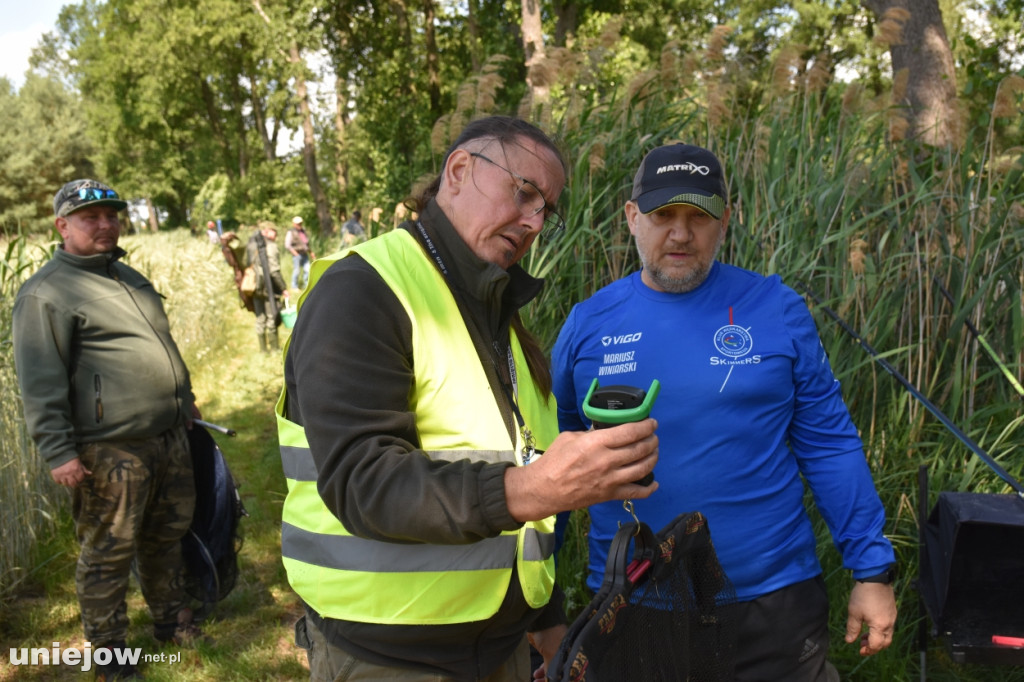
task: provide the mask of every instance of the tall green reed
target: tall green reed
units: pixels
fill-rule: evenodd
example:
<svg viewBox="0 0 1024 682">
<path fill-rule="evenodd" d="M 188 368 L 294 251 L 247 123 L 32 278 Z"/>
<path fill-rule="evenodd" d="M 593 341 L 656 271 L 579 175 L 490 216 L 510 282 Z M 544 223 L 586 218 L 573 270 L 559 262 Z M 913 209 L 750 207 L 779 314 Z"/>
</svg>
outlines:
<svg viewBox="0 0 1024 682">
<path fill-rule="evenodd" d="M 20 393 L 14 366 L 11 320 L 15 295 L 22 282 L 49 256 L 53 244 L 30 246 L 23 237 L 17 236 L 4 243 L 5 256 L 0 266 L 0 498 L 6 511 L 0 517 L 0 535 L 4 543 L 4 551 L 0 552 L 0 602 L 6 600 L 14 589 L 37 569 L 33 551 L 39 541 L 49 536 L 56 526 L 59 516 L 67 506 L 67 498 L 49 476 L 49 470 L 35 452 L 24 423 Z"/>
<path fill-rule="evenodd" d="M 1024 468 L 1020 454 L 1021 400 L 1005 377 L 1007 371 L 1021 380 L 1024 342 L 1021 289 L 1024 282 L 1024 160 L 1018 151 L 1003 152 L 998 165 L 985 150 L 999 147 L 990 139 L 958 149 L 922 149 L 892 138 L 886 105 L 864 99 L 855 86 L 824 85 L 807 80 L 764 89 L 761 98 L 745 105 L 735 98 L 741 73 L 725 71 L 707 78 L 704 87 L 662 91 L 641 87 L 626 101 L 591 102 L 563 120 L 560 133 L 570 154 L 569 184 L 563 197 L 568 233 L 534 250 L 525 267 L 548 280 L 546 291 L 530 310 L 528 324 L 549 345 L 572 305 L 639 266 L 621 210 L 642 155 L 655 145 L 680 140 L 712 148 L 724 163 L 732 201 L 732 216 L 721 259 L 814 292 L 974 441 L 1020 481 Z M 1006 493 L 1010 488 L 808 298 L 855 424 L 860 429 L 904 577 L 897 586 L 901 615 L 893 648 L 864 661 L 842 641 L 850 581 L 822 520 L 814 514 L 833 610 L 834 656 L 849 679 L 910 679 L 916 675 L 917 597 L 912 581 L 917 572 L 918 468 L 926 467 L 932 502 L 941 490 Z M 579 595 L 585 543 L 577 536 L 560 557 L 559 581 Z M 1021 679 L 1020 675 L 984 668 L 968 674 L 947 660 L 929 672 L 929 679 Z M 983 335 L 994 353 L 983 352 L 967 321 Z M 585 533 L 585 515 L 576 514 L 576 533 Z"/>
</svg>

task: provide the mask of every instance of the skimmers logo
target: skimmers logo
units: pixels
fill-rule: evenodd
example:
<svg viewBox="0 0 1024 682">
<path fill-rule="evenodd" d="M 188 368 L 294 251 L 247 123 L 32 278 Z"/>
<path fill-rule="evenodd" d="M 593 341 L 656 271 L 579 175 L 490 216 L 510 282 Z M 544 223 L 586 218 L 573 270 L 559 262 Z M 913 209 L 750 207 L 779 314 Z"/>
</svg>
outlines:
<svg viewBox="0 0 1024 682">
<path fill-rule="evenodd" d="M 729 324 L 722 327 L 717 330 L 714 337 L 714 344 L 716 349 L 722 354 L 734 358 L 745 356 L 752 350 L 753 344 L 753 339 L 749 332 L 741 327 Z"/>
<path fill-rule="evenodd" d="M 758 364 L 762 358 L 758 355 L 751 355 L 755 343 L 749 330 L 733 323 L 733 309 L 729 307 L 729 324 L 723 326 L 716 330 L 713 337 L 713 345 L 720 356 L 711 356 L 710 364 L 714 366 L 729 366 Z"/>
<path fill-rule="evenodd" d="M 636 342 L 640 340 L 643 332 L 635 332 L 635 333 L 612 336 L 604 336 L 600 339 L 603 346 L 607 347 L 611 345 L 616 345 Z"/>
</svg>

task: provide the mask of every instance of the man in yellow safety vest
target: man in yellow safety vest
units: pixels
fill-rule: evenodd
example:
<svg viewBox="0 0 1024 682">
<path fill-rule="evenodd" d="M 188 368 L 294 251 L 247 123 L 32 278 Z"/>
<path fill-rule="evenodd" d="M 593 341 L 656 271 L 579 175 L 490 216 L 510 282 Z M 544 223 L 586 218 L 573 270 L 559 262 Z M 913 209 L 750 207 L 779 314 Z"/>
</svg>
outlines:
<svg viewBox="0 0 1024 682">
<path fill-rule="evenodd" d="M 366 679 L 523 681 L 530 678 L 528 637 L 548 663 L 566 629 L 560 593 L 554 585 L 554 514 L 604 500 L 648 497 L 658 486 L 633 484 L 653 469 L 658 455 L 653 419 L 587 433 L 558 434 L 549 367 L 537 341 L 524 329 L 518 313 L 544 286 L 517 264 L 542 230 L 565 228 L 554 207 L 565 183 L 565 164 L 555 144 L 539 128 L 515 118 L 489 117 L 469 124 L 446 155 L 441 173 L 417 201 L 418 220 L 314 264 L 286 352 L 285 387 L 277 407 L 283 466 L 290 490 L 283 509 L 282 554 L 290 583 L 307 607 L 296 628 L 296 642 L 308 650 L 312 681 L 333 680 L 343 671 L 356 671 Z"/>
</svg>

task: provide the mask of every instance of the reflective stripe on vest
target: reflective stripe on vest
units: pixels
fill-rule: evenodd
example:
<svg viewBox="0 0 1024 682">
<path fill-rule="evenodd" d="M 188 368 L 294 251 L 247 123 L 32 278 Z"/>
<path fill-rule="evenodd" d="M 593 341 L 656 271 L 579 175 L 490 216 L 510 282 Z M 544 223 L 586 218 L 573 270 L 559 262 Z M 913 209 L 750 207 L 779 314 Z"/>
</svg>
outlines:
<svg viewBox="0 0 1024 682">
<path fill-rule="evenodd" d="M 482 541 L 458 545 L 398 544 L 352 536 L 325 506 L 316 488 L 316 469 L 303 429 L 283 416 L 286 397 L 283 391 L 276 408 L 283 467 L 288 485 L 282 524 L 282 555 L 290 584 L 299 596 L 324 617 L 385 624 L 444 624 L 483 620 L 495 614 L 507 592 L 514 564 L 528 605 L 537 608 L 548 602 L 554 581 L 554 517 Z M 350 253 L 358 253 L 374 267 L 398 298 L 410 318 L 416 369 L 412 405 L 423 452 L 433 459 L 521 463 L 521 442 L 514 449 L 481 363 L 465 361 L 478 355 L 447 285 L 410 234 L 400 229 L 313 263 L 310 281 L 299 301 L 299 316 L 304 298 L 330 264 Z M 542 450 L 558 435 L 554 399 L 546 404 L 531 380 L 518 339 L 512 334 L 511 343 L 518 376 L 518 405 Z"/>
</svg>

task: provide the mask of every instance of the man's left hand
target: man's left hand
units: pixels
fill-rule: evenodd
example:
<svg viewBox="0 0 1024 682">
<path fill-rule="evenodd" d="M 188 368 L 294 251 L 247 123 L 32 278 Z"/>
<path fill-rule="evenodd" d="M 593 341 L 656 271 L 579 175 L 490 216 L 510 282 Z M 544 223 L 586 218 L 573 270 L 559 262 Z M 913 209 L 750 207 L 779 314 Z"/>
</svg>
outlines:
<svg viewBox="0 0 1024 682">
<path fill-rule="evenodd" d="M 860 655 L 865 656 L 873 655 L 891 646 L 897 614 L 893 585 L 879 583 L 864 583 L 856 582 L 850 595 L 845 640 L 852 645 L 860 637 Z M 862 636 L 861 632 L 864 626 L 868 629 Z"/>
<path fill-rule="evenodd" d="M 533 672 L 533 680 L 542 681 L 546 679 L 546 671 L 555 655 L 568 628 L 565 624 L 559 624 L 546 629 L 528 633 L 528 639 L 530 643 L 543 657 L 543 665 Z"/>
<path fill-rule="evenodd" d="M 92 472 L 86 468 L 78 457 L 77 457 L 51 470 L 51 475 L 54 481 L 59 484 L 70 488 L 74 488 L 85 479 L 85 477 L 91 475 Z"/>
</svg>

